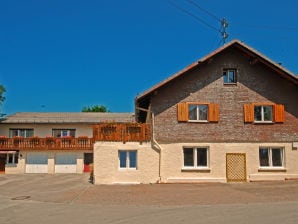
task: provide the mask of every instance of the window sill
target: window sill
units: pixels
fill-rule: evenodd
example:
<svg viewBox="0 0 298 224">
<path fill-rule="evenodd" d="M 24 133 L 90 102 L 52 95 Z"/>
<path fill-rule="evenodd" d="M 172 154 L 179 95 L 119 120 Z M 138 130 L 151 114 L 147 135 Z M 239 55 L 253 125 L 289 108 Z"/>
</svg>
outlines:
<svg viewBox="0 0 298 224">
<path fill-rule="evenodd" d="M 224 86 L 237 86 L 237 82 L 233 83 L 224 83 Z"/>
<path fill-rule="evenodd" d="M 6 164 L 5 167 L 17 167 L 17 164 Z"/>
<path fill-rule="evenodd" d="M 274 122 L 272 121 L 254 121 L 254 124 L 274 124 Z"/>
<path fill-rule="evenodd" d="M 259 167 L 258 171 L 261 172 L 285 172 L 288 170 L 284 167 Z"/>
<path fill-rule="evenodd" d="M 188 120 L 189 123 L 208 123 L 208 120 Z"/>
<path fill-rule="evenodd" d="M 135 171 L 138 169 L 134 168 L 119 168 L 119 171 Z"/>
<path fill-rule="evenodd" d="M 187 171 L 185 172 L 190 171 L 194 171 L 201 172 L 199 171 L 204 172 L 209 172 L 212 170 L 208 167 L 199 167 L 201 168 L 195 167 L 184 167 L 180 170 L 183 171 Z"/>
</svg>

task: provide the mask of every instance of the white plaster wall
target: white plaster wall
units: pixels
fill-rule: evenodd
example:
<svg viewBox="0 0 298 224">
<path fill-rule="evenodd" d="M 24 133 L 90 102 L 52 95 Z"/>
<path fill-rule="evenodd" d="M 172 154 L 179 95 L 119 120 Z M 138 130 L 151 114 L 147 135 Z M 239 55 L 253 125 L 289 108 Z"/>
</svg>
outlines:
<svg viewBox="0 0 298 224">
<path fill-rule="evenodd" d="M 7 136 L 8 138 L 9 134 L 9 129 L 14 128 L 14 129 L 23 128 L 34 129 L 34 135 L 37 136 L 42 137 L 51 136 L 52 134 L 52 129 L 76 129 L 76 135 L 75 137 L 81 136 L 85 136 L 92 137 L 93 133 L 92 125 L 84 124 L 37 124 L 1 124 L 0 135 Z"/>
<path fill-rule="evenodd" d="M 247 181 L 270 180 L 281 180 L 294 178 L 298 178 L 298 150 L 293 150 L 292 143 L 180 143 L 178 144 L 159 144 L 162 148 L 161 155 L 161 181 L 166 183 L 171 182 L 226 182 L 226 153 L 245 153 L 246 156 Z M 209 170 L 182 171 L 183 163 L 183 146 L 194 146 L 196 147 L 205 146 L 209 147 Z M 265 171 L 259 169 L 259 146 L 269 146 L 271 147 L 276 146 L 285 148 L 285 170 L 275 170 Z"/>
<path fill-rule="evenodd" d="M 159 181 L 159 152 L 151 148 L 151 143 L 145 143 L 141 144 L 134 142 L 128 142 L 124 144 L 116 142 L 96 142 L 94 148 L 94 184 L 126 184 L 149 183 L 155 183 Z M 127 169 L 119 169 L 118 150 L 137 150 L 137 169 L 133 170 Z"/>
<path fill-rule="evenodd" d="M 5 169 L 5 173 L 8 174 L 21 174 L 25 172 L 25 157 L 23 157 L 24 154 L 21 150 L 19 153 L 18 164 L 15 166 L 6 165 Z M 20 156 L 21 155 L 23 156 Z"/>
<path fill-rule="evenodd" d="M 56 151 L 52 151 L 48 150 L 50 151 L 38 151 L 41 152 L 47 153 L 48 157 L 48 173 L 50 174 L 54 174 L 55 172 L 55 157 L 56 153 L 67 153 L 76 154 L 77 159 L 76 172 L 79 173 L 83 173 L 84 165 L 84 151 Z M 14 174 L 25 173 L 26 161 L 27 153 L 33 152 L 35 151 L 20 151 L 19 154 L 19 160 L 17 166 L 6 166 L 5 169 L 5 173 L 8 174 Z"/>
</svg>

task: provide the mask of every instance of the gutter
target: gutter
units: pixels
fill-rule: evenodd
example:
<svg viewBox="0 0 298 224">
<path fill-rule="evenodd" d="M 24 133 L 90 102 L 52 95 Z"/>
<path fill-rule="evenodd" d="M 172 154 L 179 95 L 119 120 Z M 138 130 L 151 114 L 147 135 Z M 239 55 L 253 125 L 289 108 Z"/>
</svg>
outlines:
<svg viewBox="0 0 298 224">
<path fill-rule="evenodd" d="M 161 163 L 162 155 L 161 157 L 162 149 L 162 148 L 156 140 L 155 138 L 154 131 L 154 124 L 155 116 L 153 112 L 151 112 L 152 122 L 152 139 L 153 147 L 158 149 L 159 151 L 159 172 L 158 176 L 159 178 L 158 182 L 161 183 Z"/>
</svg>

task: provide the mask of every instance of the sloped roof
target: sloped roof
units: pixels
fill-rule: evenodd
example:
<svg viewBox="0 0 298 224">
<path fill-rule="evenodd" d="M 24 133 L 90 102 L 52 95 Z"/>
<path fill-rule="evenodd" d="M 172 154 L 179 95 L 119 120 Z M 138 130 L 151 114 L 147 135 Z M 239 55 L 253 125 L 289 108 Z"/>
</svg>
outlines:
<svg viewBox="0 0 298 224">
<path fill-rule="evenodd" d="M 233 40 L 214 51 L 183 69 L 168 78 L 149 89 L 138 96 L 136 97 L 136 101 L 138 101 L 148 96 L 159 88 L 170 82 L 180 76 L 186 72 L 207 61 L 221 52 L 228 48 L 232 47 L 236 47 L 240 50 L 247 54 L 254 60 L 264 64 L 265 65 L 269 67 L 275 71 L 280 75 L 285 78 L 291 81 L 295 84 L 297 85 L 298 83 L 298 76 L 288 70 L 279 64 L 273 61 L 267 57 L 256 50 L 250 47 L 239 40 Z"/>
<path fill-rule="evenodd" d="M 67 113 L 59 112 L 46 112 L 42 113 L 36 112 L 20 112 L 8 116 L 2 119 L 0 123 L 21 123 L 26 124 L 24 123 L 30 124 L 34 123 L 47 124 L 60 124 L 71 123 L 94 124 L 104 122 L 131 122 L 135 121 L 134 113 L 112 113 L 90 112 L 65 112 Z"/>
</svg>

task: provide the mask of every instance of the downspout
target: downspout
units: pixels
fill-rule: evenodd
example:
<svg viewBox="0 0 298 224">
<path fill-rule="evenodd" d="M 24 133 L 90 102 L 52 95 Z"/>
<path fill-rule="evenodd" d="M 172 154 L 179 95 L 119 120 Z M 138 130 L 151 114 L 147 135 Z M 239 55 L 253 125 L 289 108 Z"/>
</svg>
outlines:
<svg viewBox="0 0 298 224">
<path fill-rule="evenodd" d="M 154 125 L 155 117 L 153 112 L 151 112 L 152 122 L 151 120 L 152 124 L 152 139 L 153 147 L 157 148 L 159 151 L 159 168 L 158 173 L 159 171 L 158 177 L 159 175 L 159 181 L 157 182 L 161 183 L 161 163 L 162 155 L 161 157 L 162 151 L 162 149 L 158 142 L 157 142 L 155 138 Z"/>
</svg>

